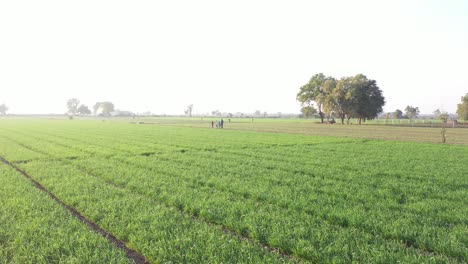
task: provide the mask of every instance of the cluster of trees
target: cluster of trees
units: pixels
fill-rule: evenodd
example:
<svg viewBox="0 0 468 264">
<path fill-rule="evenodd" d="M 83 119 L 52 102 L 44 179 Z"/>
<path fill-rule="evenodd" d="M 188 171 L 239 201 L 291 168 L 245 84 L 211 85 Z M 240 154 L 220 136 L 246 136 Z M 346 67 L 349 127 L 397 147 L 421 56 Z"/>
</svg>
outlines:
<svg viewBox="0 0 468 264">
<path fill-rule="evenodd" d="M 417 118 L 420 113 L 419 107 L 414 107 L 409 105 L 404 109 L 404 113 L 401 109 L 397 109 L 393 112 L 389 112 L 384 114 L 384 118 L 387 119 L 409 119 L 411 120 Z M 441 111 L 440 109 L 436 109 L 433 113 L 434 117 L 438 119 L 447 120 L 449 116 L 447 112 Z"/>
<path fill-rule="evenodd" d="M 256 110 L 252 113 L 234 112 L 236 113 L 226 112 L 221 112 L 221 111 L 217 109 L 212 111 L 208 113 L 205 114 L 209 116 L 211 116 L 209 115 L 216 117 L 226 117 L 230 118 L 234 117 L 243 118 L 280 118 L 285 117 L 289 118 L 293 117 L 296 118 L 298 114 L 285 113 L 279 112 L 273 113 L 269 113 L 265 111 L 257 110 Z"/>
<path fill-rule="evenodd" d="M 420 112 L 418 107 L 408 106 L 406 106 L 404 114 L 401 110 L 397 109 L 393 112 L 391 112 L 385 113 L 384 118 L 387 119 L 391 119 L 389 118 L 396 119 L 413 119 L 417 118 Z M 433 113 L 434 118 L 443 120 L 447 121 L 449 117 L 449 114 L 445 111 L 439 110 L 441 109 L 436 109 Z"/>
<path fill-rule="evenodd" d="M 465 120 L 465 121 L 468 120 L 468 92 L 466 95 L 461 97 L 461 103 L 457 105 L 457 114 L 459 118 Z"/>
<path fill-rule="evenodd" d="M 93 107 L 93 114 L 95 115 L 100 112 L 105 116 L 110 116 L 111 112 L 113 112 L 115 111 L 115 107 L 113 103 L 111 102 L 106 101 L 102 102 L 97 102 Z"/>
<path fill-rule="evenodd" d="M 319 114 L 322 124 L 325 117 L 328 119 L 336 114 L 341 120 L 342 125 L 346 118 L 348 125 L 351 118 L 358 118 L 360 125 L 362 121 L 375 118 L 382 112 L 385 103 L 385 99 L 375 80 L 369 79 L 364 75 L 360 74 L 349 77 L 344 77 L 339 80 L 333 77 L 325 76 L 322 72 L 313 76 L 307 84 L 303 85 L 297 95 L 297 100 L 304 106 L 301 110 L 304 116 L 309 116 L 315 113 Z M 313 104 L 318 108 L 316 109 Z"/>
<path fill-rule="evenodd" d="M 383 116 L 387 119 L 391 118 L 394 119 L 412 119 L 416 118 L 419 114 L 420 112 L 419 107 L 414 107 L 409 105 L 403 110 L 405 111 L 403 114 L 403 111 L 399 109 L 397 109 L 393 112 L 391 113 L 387 113 Z"/>
<path fill-rule="evenodd" d="M 448 121 L 449 115 L 448 113 L 440 110 L 441 109 L 436 109 L 433 113 L 435 118 L 443 120 L 444 124 L 445 123 Z"/>
<path fill-rule="evenodd" d="M 72 98 L 67 101 L 68 114 L 73 115 L 89 115 L 91 114 L 91 110 L 86 105 L 82 104 L 80 106 L 80 102 L 77 98 Z M 93 107 L 93 114 L 96 115 L 100 110 L 102 114 L 102 115 L 109 116 L 111 112 L 115 111 L 115 107 L 113 103 L 109 102 L 97 102 Z"/>
<path fill-rule="evenodd" d="M 91 112 L 87 106 L 83 104 L 80 105 L 80 101 L 78 99 L 74 98 L 67 100 L 68 115 L 69 114 L 74 115 L 78 114 L 82 115 L 86 115 L 91 114 Z"/>
<path fill-rule="evenodd" d="M 2 115 L 6 115 L 6 114 L 9 109 L 4 103 L 0 105 L 0 114 Z"/>
</svg>

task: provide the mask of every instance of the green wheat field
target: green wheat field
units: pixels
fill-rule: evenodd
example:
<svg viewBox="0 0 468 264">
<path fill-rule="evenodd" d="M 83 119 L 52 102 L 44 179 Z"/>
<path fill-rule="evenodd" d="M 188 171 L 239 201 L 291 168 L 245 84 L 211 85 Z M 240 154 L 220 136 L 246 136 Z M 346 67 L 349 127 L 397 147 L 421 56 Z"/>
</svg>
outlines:
<svg viewBox="0 0 468 264">
<path fill-rule="evenodd" d="M 448 129 L 448 144 L 439 144 L 439 130 L 428 128 L 398 128 L 379 126 L 331 126 L 279 120 L 267 121 L 250 120 L 226 122 L 224 129 L 211 129 L 209 118 L 195 121 L 184 119 L 150 119 L 139 122 L 131 119 L 107 120 L 91 119 L 82 120 L 11 118 L 0 120 L 0 236 L 0 263 L 134 263 L 122 249 L 84 223 L 47 193 L 34 185 L 32 179 L 65 204 L 142 256 L 149 263 L 429 263 L 468 263 L 468 129 Z"/>
</svg>

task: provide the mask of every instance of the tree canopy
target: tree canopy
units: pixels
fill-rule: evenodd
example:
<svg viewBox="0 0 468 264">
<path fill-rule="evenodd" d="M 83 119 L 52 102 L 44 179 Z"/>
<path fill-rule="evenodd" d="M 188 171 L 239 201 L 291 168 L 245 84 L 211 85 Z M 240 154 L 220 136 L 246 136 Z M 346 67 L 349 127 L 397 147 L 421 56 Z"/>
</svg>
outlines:
<svg viewBox="0 0 468 264">
<path fill-rule="evenodd" d="M 340 118 L 343 125 L 346 118 L 349 124 L 349 119 L 354 117 L 359 119 L 359 124 L 364 120 L 375 118 L 383 109 L 385 103 L 385 99 L 375 80 L 368 79 L 365 75 L 361 74 L 350 77 L 344 77 L 339 80 L 332 77 L 326 77 L 324 74 L 320 73 L 313 76 L 308 83 L 302 86 L 297 96 L 297 100 L 301 103 L 303 107 L 309 106 L 315 103 L 319 115 L 322 123 L 326 113 L 327 119 L 336 113 Z"/>
<path fill-rule="evenodd" d="M 467 119 L 468 121 L 468 92 L 466 95 L 461 97 L 461 103 L 457 105 L 457 112 L 458 118 L 466 121 Z"/>
<path fill-rule="evenodd" d="M 105 101 L 106 102 L 97 102 L 93 107 L 93 111 L 95 115 L 101 110 L 102 115 L 106 116 L 110 116 L 110 113 L 114 111 L 115 109 L 114 103 Z"/>
<path fill-rule="evenodd" d="M 332 77 L 326 77 L 322 72 L 311 77 L 308 83 L 299 88 L 300 90 L 296 97 L 299 102 L 301 102 L 302 106 L 308 106 L 315 102 L 317 106 L 318 113 L 321 119 L 322 124 L 324 119 L 323 106 L 326 99 L 326 95 L 323 89 L 324 83 L 328 79 Z"/>
<path fill-rule="evenodd" d="M 81 104 L 77 110 L 77 113 L 81 115 L 87 115 L 91 114 L 91 112 L 87 105 L 82 104 L 82 106 Z"/>
<path fill-rule="evenodd" d="M 416 118 L 419 115 L 420 111 L 418 107 L 409 106 L 409 104 L 405 109 L 405 114 L 407 118 L 412 119 Z"/>
<path fill-rule="evenodd" d="M 400 109 L 396 109 L 392 114 L 392 118 L 395 119 L 399 119 L 403 118 L 403 113 Z"/>
<path fill-rule="evenodd" d="M 309 118 L 313 116 L 317 111 L 312 105 L 308 106 L 305 106 L 301 108 L 301 112 L 305 118 Z"/>
<path fill-rule="evenodd" d="M 378 114 L 382 112 L 385 103 L 385 99 L 382 94 L 382 92 L 378 86 L 375 80 L 368 79 L 364 74 L 358 74 L 352 78 L 351 83 L 351 94 L 350 98 L 351 110 L 351 115 L 359 119 L 359 124 L 361 124 L 362 120 L 373 119 L 378 116 Z"/>
<path fill-rule="evenodd" d="M 77 113 L 78 107 L 80 103 L 80 101 L 78 99 L 74 98 L 70 99 L 67 102 L 68 113 L 74 115 Z"/>
<path fill-rule="evenodd" d="M 0 114 L 2 115 L 6 115 L 6 114 L 9 109 L 5 104 L 1 104 L 0 107 Z"/>
</svg>

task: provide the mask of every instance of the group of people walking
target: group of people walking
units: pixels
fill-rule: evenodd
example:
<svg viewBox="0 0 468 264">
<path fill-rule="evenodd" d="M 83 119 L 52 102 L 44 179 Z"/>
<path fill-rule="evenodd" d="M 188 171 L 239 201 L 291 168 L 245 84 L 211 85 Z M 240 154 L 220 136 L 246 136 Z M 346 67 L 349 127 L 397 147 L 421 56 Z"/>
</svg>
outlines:
<svg viewBox="0 0 468 264">
<path fill-rule="evenodd" d="M 212 128 L 216 127 L 217 128 L 224 128 L 224 121 L 222 118 L 219 122 L 219 120 L 213 121 L 211 121 L 211 126 Z"/>
</svg>

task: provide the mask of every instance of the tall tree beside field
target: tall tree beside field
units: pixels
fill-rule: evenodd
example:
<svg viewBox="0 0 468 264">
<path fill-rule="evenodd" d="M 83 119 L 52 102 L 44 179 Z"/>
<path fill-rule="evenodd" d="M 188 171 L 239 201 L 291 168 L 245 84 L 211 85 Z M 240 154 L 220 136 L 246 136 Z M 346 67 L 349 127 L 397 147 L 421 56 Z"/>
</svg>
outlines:
<svg viewBox="0 0 468 264">
<path fill-rule="evenodd" d="M 461 103 L 457 105 L 457 112 L 458 118 L 466 121 L 467 119 L 468 121 L 468 92 L 465 96 L 461 97 Z"/>
<path fill-rule="evenodd" d="M 81 115 L 87 115 L 91 114 L 91 113 L 90 109 L 85 105 L 83 104 L 79 106 L 77 110 L 77 113 Z"/>
<path fill-rule="evenodd" d="M 350 119 L 352 115 L 352 97 L 351 82 L 352 78 L 348 77 L 344 77 L 337 81 L 335 87 L 328 97 L 329 99 L 329 103 L 333 105 L 334 110 L 341 120 L 341 123 L 344 124 L 344 120 L 347 118 L 348 125 Z"/>
<path fill-rule="evenodd" d="M 324 114 L 323 110 L 326 99 L 326 95 L 323 89 L 323 86 L 326 81 L 332 77 L 326 77 L 322 72 L 311 77 L 308 83 L 299 88 L 300 90 L 296 97 L 299 102 L 304 106 L 308 106 L 314 103 L 317 105 L 317 110 L 323 124 Z"/>
<path fill-rule="evenodd" d="M 409 104 L 405 109 L 405 114 L 409 119 L 413 119 L 417 117 L 419 115 L 420 111 L 418 107 L 409 106 Z"/>
<path fill-rule="evenodd" d="M 6 115 L 6 114 L 9 109 L 4 103 L 0 105 L 0 114 L 2 115 Z"/>
<path fill-rule="evenodd" d="M 337 83 L 336 79 L 332 77 L 328 77 L 323 84 L 323 110 L 329 123 L 330 119 L 336 110 L 335 109 L 335 102 L 333 93 L 336 87 Z"/>
<path fill-rule="evenodd" d="M 78 99 L 74 98 L 70 99 L 67 102 L 68 113 L 74 115 L 77 113 L 78 107 L 80 103 L 80 101 Z"/>
<path fill-rule="evenodd" d="M 101 110 L 103 115 L 106 116 L 110 116 L 110 113 L 114 111 L 115 109 L 114 103 L 106 101 L 104 102 L 98 102 L 93 106 L 93 110 L 95 115 L 97 114 L 99 110 Z"/>
<path fill-rule="evenodd" d="M 186 109 L 185 108 L 184 113 L 190 117 L 192 117 L 193 108 L 193 104 L 189 104 L 191 105 L 188 105 Z"/>
<path fill-rule="evenodd" d="M 327 114 L 327 119 L 334 113 L 338 114 L 343 125 L 346 117 L 348 122 L 351 117 L 355 117 L 359 119 L 359 125 L 364 120 L 375 118 L 383 110 L 382 108 L 385 103 L 385 99 L 375 80 L 368 79 L 365 75 L 361 74 L 351 77 L 342 78 L 338 81 L 332 77 L 327 77 L 321 73 L 313 76 L 308 83 L 301 87 L 296 99 L 301 103 L 303 107 L 315 103 L 322 122 L 323 124 L 324 115 Z"/>
<path fill-rule="evenodd" d="M 359 74 L 351 78 L 351 81 L 349 95 L 350 104 L 352 115 L 359 119 L 359 124 L 361 124 L 363 120 L 373 119 L 377 117 L 379 113 L 383 112 L 383 107 L 385 103 L 385 99 L 382 93 L 375 80 L 369 79 L 363 74 Z"/>
<path fill-rule="evenodd" d="M 115 107 L 113 103 L 111 102 L 101 102 L 101 106 L 100 106 L 102 110 L 102 113 L 107 116 L 110 116 L 110 113 L 114 111 L 115 109 Z"/>
<path fill-rule="evenodd" d="M 102 102 L 96 102 L 93 107 L 93 114 L 96 115 L 100 107 L 101 103 Z"/>
<path fill-rule="evenodd" d="M 403 118 L 403 113 L 400 109 L 396 109 L 392 114 L 392 118 L 395 119 L 399 119 Z"/>
<path fill-rule="evenodd" d="M 317 110 L 312 106 L 314 105 L 308 105 L 310 106 L 305 106 L 301 108 L 301 112 L 305 118 L 309 118 L 313 116 L 313 114 L 317 113 Z"/>
</svg>

